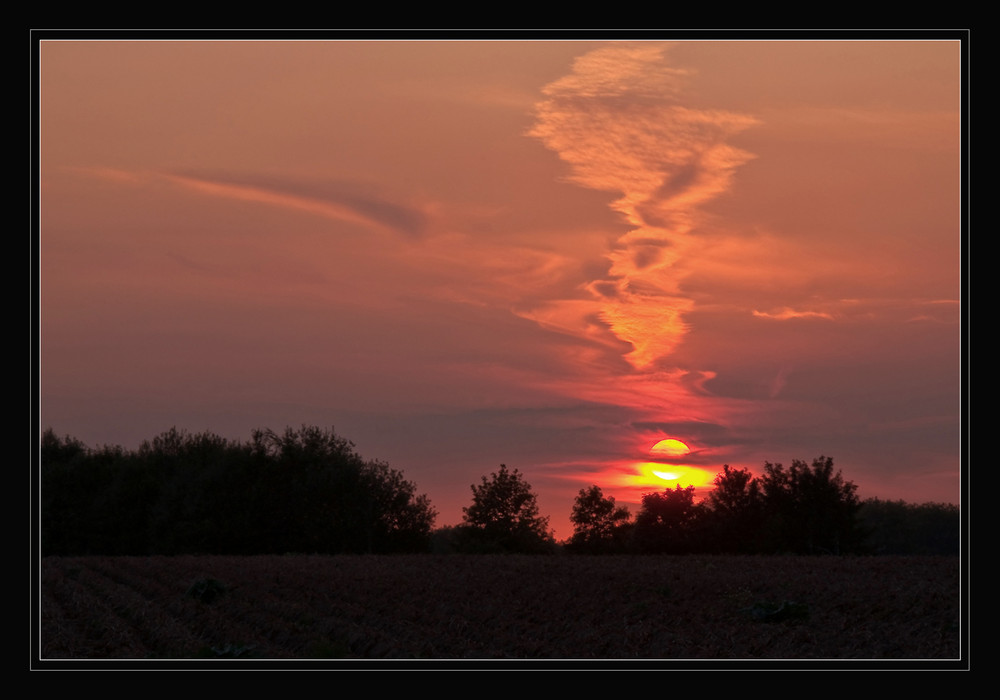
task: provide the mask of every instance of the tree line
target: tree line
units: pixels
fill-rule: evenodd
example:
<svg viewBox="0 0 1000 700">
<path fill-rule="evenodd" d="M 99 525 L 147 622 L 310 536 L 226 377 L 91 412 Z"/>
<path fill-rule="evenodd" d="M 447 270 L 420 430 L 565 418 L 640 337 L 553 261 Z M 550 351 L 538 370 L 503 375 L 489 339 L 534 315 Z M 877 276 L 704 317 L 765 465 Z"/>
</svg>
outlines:
<svg viewBox="0 0 1000 700">
<path fill-rule="evenodd" d="M 40 532 L 42 554 L 143 554 L 390 553 L 400 552 L 642 554 L 730 553 L 735 554 L 951 554 L 959 552 L 959 513 L 957 505 L 857 499 L 857 486 L 835 471 L 832 458 L 820 456 L 810 464 L 796 459 L 788 468 L 766 462 L 761 477 L 725 464 L 708 496 L 697 503 L 693 485 L 644 494 L 636 517 L 596 485 L 580 490 L 572 510 L 573 536 L 558 544 L 524 474 L 505 465 L 471 486 L 472 498 L 460 525 L 433 529 L 437 514 L 426 495 L 418 495 L 414 484 L 383 462 L 363 460 L 349 441 L 328 430 L 305 426 L 279 434 L 269 430 L 255 430 L 249 442 L 230 441 L 210 433 L 191 434 L 173 429 L 129 452 L 117 446 L 91 449 L 71 437 L 58 438 L 50 428 L 42 435 L 40 455 Z"/>
<path fill-rule="evenodd" d="M 328 430 L 307 426 L 278 433 L 268 430 L 255 430 L 249 442 L 231 441 L 210 433 L 191 434 L 173 429 L 129 452 L 117 446 L 89 449 L 74 438 L 59 438 L 49 429 L 42 436 L 40 454 L 40 537 L 42 554 L 140 555 L 194 553 L 228 554 L 313 553 L 389 553 L 427 550 L 436 514 L 426 495 L 418 495 L 414 484 L 383 462 L 363 460 L 349 441 Z"/>
<path fill-rule="evenodd" d="M 789 468 L 766 462 L 761 477 L 755 477 L 747 470 L 725 465 L 714 481 L 714 488 L 701 503 L 694 502 L 694 487 L 680 487 L 643 495 L 639 514 L 633 519 L 625 507 L 615 505 L 614 497 L 605 497 L 597 485 L 580 490 L 573 509 L 574 534 L 567 544 L 569 550 L 585 553 L 635 552 L 646 553 L 808 554 L 958 554 L 960 546 L 960 515 L 958 506 L 942 503 L 909 504 L 903 501 L 858 500 L 856 486 L 834 470 L 832 458 L 820 456 L 810 464 L 796 459 Z"/>
</svg>

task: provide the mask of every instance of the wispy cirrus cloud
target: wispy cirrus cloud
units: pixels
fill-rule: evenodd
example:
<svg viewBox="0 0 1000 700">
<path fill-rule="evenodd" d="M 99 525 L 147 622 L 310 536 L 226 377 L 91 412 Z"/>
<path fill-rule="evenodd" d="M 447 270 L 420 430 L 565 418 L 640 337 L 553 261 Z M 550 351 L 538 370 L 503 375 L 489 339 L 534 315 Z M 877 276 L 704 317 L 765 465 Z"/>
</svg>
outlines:
<svg viewBox="0 0 1000 700">
<path fill-rule="evenodd" d="M 428 223 L 428 213 L 420 207 L 396 201 L 370 186 L 344 181 L 308 181 L 250 174 L 233 175 L 224 173 L 132 171 L 107 167 L 94 167 L 74 170 L 123 184 L 139 186 L 153 182 L 167 182 L 206 196 L 256 203 L 288 210 L 300 211 L 324 218 L 352 223 L 415 238 L 424 234 Z"/>
<path fill-rule="evenodd" d="M 768 312 L 755 310 L 752 311 L 753 316 L 763 318 L 778 320 L 803 319 L 820 319 L 831 320 L 835 317 L 829 313 L 819 311 L 805 310 L 798 310 L 787 307 L 784 307 L 775 311 Z"/>
<path fill-rule="evenodd" d="M 254 201 L 281 207 L 297 209 L 329 218 L 355 222 L 414 237 L 422 236 L 427 224 L 427 214 L 420 208 L 393 200 L 371 187 L 349 182 L 311 181 L 297 181 L 277 177 L 209 175 L 179 173 L 168 175 L 173 181 L 212 194 Z"/>
<path fill-rule="evenodd" d="M 581 300 L 564 300 L 574 311 L 560 315 L 552 309 L 560 303 L 552 300 L 539 309 L 522 314 L 543 323 L 555 316 L 600 319 L 618 339 L 632 346 L 625 358 L 634 368 L 645 372 L 669 356 L 688 331 L 683 316 L 694 307 L 679 285 L 685 274 L 678 263 L 691 253 L 689 235 L 698 222 L 699 207 L 729 188 L 734 171 L 753 156 L 726 143 L 728 138 L 757 123 L 753 117 L 719 110 L 696 110 L 678 104 L 688 71 L 670 66 L 665 59 L 668 45 L 633 45 L 602 47 L 575 60 L 572 73 L 543 88 L 547 98 L 537 106 L 537 120 L 528 134 L 539 139 L 571 166 L 569 179 L 583 186 L 621 195 L 610 205 L 635 227 L 620 238 L 608 254 L 607 276 L 585 282 L 591 313 L 580 313 Z M 591 323 L 578 324 L 574 331 L 587 338 L 595 335 Z"/>
</svg>

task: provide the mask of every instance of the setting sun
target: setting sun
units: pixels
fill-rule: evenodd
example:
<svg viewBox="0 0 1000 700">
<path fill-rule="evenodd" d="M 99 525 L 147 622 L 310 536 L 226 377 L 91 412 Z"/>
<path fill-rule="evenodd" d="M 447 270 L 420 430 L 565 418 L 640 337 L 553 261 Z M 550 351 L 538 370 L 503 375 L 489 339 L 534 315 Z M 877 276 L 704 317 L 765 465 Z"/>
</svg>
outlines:
<svg viewBox="0 0 1000 700">
<path fill-rule="evenodd" d="M 654 456 L 674 457 L 687 455 L 690 451 L 688 445 L 681 441 L 676 439 L 671 438 L 658 441 L 650 450 L 650 454 Z"/>
</svg>

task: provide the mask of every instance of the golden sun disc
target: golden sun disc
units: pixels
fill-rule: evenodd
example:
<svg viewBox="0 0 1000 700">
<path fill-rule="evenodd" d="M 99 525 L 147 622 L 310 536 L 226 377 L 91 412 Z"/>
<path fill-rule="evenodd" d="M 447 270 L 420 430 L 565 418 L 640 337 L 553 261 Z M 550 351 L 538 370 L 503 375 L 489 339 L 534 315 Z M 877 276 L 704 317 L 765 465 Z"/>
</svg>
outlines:
<svg viewBox="0 0 1000 700">
<path fill-rule="evenodd" d="M 677 439 L 669 438 L 657 442 L 650 450 L 650 455 L 670 457 L 674 457 L 686 455 L 690 452 L 690 448 L 683 442 Z"/>
</svg>

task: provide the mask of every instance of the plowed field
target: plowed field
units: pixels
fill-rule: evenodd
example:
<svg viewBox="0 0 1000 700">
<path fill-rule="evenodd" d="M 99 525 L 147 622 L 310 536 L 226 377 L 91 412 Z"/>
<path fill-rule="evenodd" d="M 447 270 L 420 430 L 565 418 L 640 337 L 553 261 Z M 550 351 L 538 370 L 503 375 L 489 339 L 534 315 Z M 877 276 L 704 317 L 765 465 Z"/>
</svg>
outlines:
<svg viewBox="0 0 1000 700">
<path fill-rule="evenodd" d="M 960 657 L 960 561 L 954 557 L 896 557 L 418 556 L 58 557 L 42 559 L 40 586 L 40 659 L 917 659 L 940 660 Z"/>
</svg>

